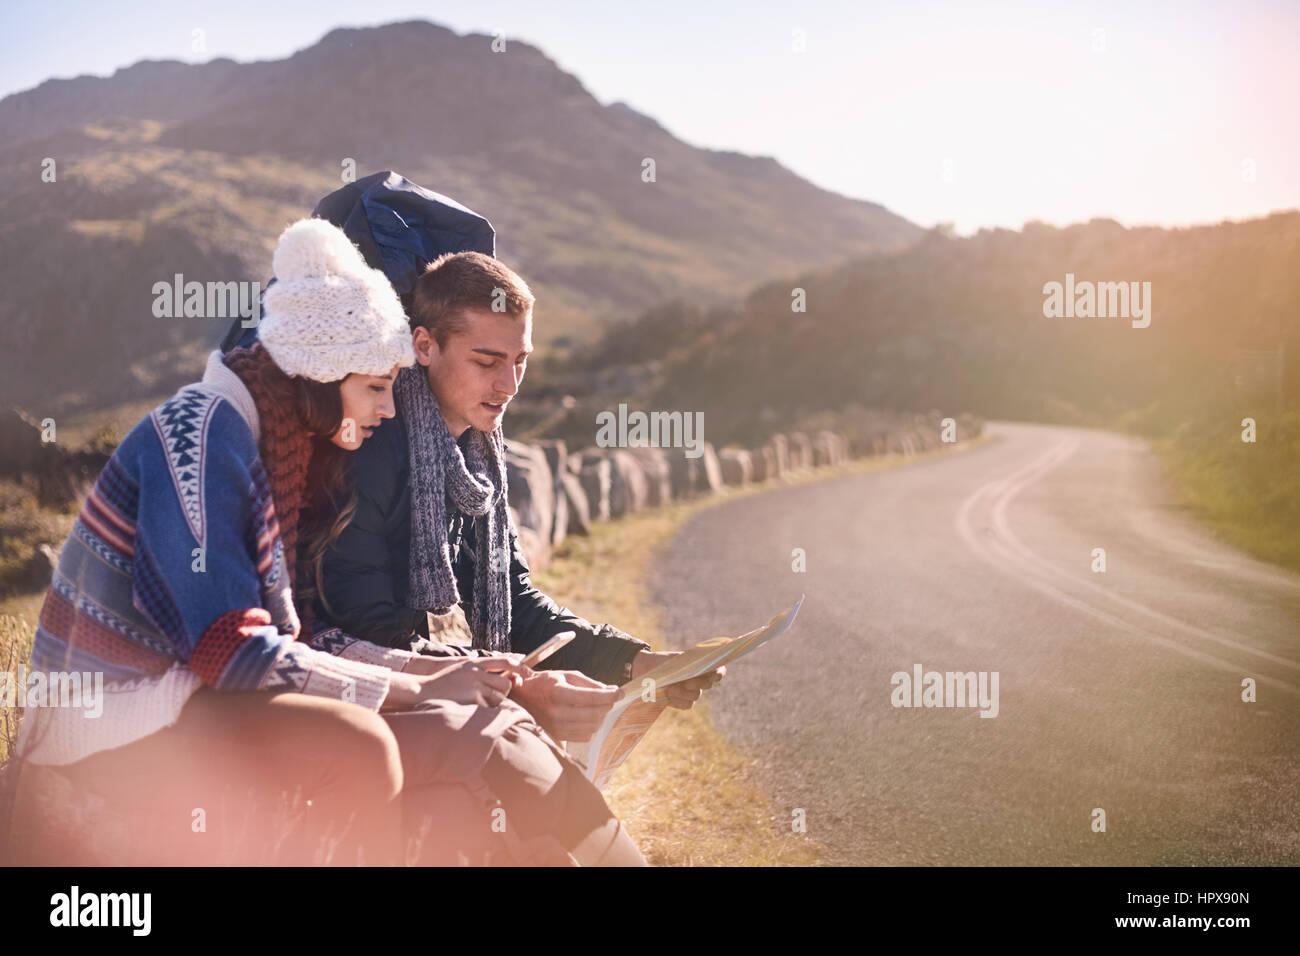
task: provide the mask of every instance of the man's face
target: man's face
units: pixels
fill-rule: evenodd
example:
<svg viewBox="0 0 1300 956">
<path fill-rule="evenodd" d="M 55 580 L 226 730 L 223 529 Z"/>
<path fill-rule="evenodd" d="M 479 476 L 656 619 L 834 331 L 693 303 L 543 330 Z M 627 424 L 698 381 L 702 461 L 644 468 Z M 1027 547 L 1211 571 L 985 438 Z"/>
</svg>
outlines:
<svg viewBox="0 0 1300 956">
<path fill-rule="evenodd" d="M 446 348 L 441 348 L 426 329 L 418 326 L 412 338 L 417 360 L 427 368 L 428 378 L 450 432 L 458 438 L 469 426 L 490 433 L 500 425 L 506 408 L 517 392 L 524 376 L 527 358 L 532 351 L 530 314 L 521 319 L 488 310 L 469 310 L 463 314 L 463 330 L 448 337 Z"/>
</svg>

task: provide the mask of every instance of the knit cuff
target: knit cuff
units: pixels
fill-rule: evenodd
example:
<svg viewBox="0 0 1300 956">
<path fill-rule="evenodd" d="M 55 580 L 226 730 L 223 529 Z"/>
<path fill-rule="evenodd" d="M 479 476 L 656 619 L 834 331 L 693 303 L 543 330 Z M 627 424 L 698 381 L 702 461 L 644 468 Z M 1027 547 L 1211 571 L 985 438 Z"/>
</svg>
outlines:
<svg viewBox="0 0 1300 956">
<path fill-rule="evenodd" d="M 409 651 L 381 646 L 361 639 L 354 639 L 335 655 L 337 658 L 385 667 L 390 670 L 401 671 L 407 663 L 417 655 Z"/>
<path fill-rule="evenodd" d="M 306 694 L 351 702 L 372 711 L 379 710 L 388 693 L 392 672 L 390 668 L 340 658 L 321 651 L 313 651 L 310 663 L 310 669 L 300 691 Z"/>
<path fill-rule="evenodd" d="M 349 635 L 337 628 L 328 628 L 314 633 L 310 643 L 313 648 L 342 659 L 381 666 L 392 670 L 401 671 L 410 660 L 419 655 L 407 650 L 382 646 Z"/>
</svg>

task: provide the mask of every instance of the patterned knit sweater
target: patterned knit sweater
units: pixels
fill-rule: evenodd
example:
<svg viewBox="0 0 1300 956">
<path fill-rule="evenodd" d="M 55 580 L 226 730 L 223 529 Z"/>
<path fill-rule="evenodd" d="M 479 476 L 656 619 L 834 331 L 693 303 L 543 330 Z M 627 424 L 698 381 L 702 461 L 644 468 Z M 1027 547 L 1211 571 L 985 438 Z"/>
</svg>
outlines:
<svg viewBox="0 0 1300 956">
<path fill-rule="evenodd" d="M 137 740 L 175 723 L 190 695 L 205 684 L 219 691 L 287 690 L 350 701 L 377 711 L 387 694 L 391 673 L 413 655 L 354 640 L 335 629 L 319 631 L 310 646 L 296 640 L 298 629 L 269 482 L 258 452 L 258 418 L 250 393 L 214 352 L 202 383 L 184 388 L 139 423 L 123 441 L 95 481 L 61 554 L 41 611 L 31 657 L 30 671 L 103 673 L 103 713 L 95 718 L 81 707 L 29 707 L 24 717 L 18 751 L 35 764 L 60 765 Z"/>
</svg>

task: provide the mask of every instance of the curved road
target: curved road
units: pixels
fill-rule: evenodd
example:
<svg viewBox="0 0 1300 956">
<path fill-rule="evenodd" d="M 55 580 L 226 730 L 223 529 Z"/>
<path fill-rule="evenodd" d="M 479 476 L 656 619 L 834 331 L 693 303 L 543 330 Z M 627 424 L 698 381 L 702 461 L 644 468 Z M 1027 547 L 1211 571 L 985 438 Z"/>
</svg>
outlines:
<svg viewBox="0 0 1300 956">
<path fill-rule="evenodd" d="M 794 808 L 804 809 L 808 836 L 830 848 L 830 862 L 880 864 L 1296 864 L 1300 853 L 1300 576 L 1263 565 L 1218 542 L 1172 505 L 1153 454 L 1139 439 L 1099 431 L 993 422 L 994 443 L 907 467 L 778 489 L 698 513 L 656 562 L 652 591 L 682 643 L 749 630 L 806 593 L 808 598 L 792 631 L 735 666 L 712 696 L 712 720 L 750 756 L 780 811 L 773 825 L 789 831 Z M 998 714 L 986 719 L 971 707 L 893 707 L 891 675 L 923 671 L 998 672 Z M 1240 700 L 1245 677 L 1256 681 L 1257 702 Z M 806 551 L 806 572 L 791 570 L 794 548 Z M 1105 548 L 1106 571 L 1093 572 L 1094 548 Z M 1093 830 L 1095 808 L 1106 811 L 1105 833 Z"/>
</svg>

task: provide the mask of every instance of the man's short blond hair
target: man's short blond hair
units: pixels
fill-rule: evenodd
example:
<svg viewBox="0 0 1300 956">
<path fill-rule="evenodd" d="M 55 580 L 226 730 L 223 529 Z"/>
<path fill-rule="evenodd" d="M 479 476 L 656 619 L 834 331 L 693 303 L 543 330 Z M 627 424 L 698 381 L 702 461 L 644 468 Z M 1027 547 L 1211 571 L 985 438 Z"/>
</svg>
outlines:
<svg viewBox="0 0 1300 956">
<path fill-rule="evenodd" d="M 442 256 L 430 263 L 417 280 L 413 291 L 409 316 L 412 328 L 423 326 L 433 335 L 440 348 L 445 348 L 450 337 L 463 329 L 465 312 L 476 310 L 503 313 L 522 320 L 531 313 L 535 299 L 524 280 L 512 270 L 494 258 L 478 252 L 461 252 Z"/>
</svg>

